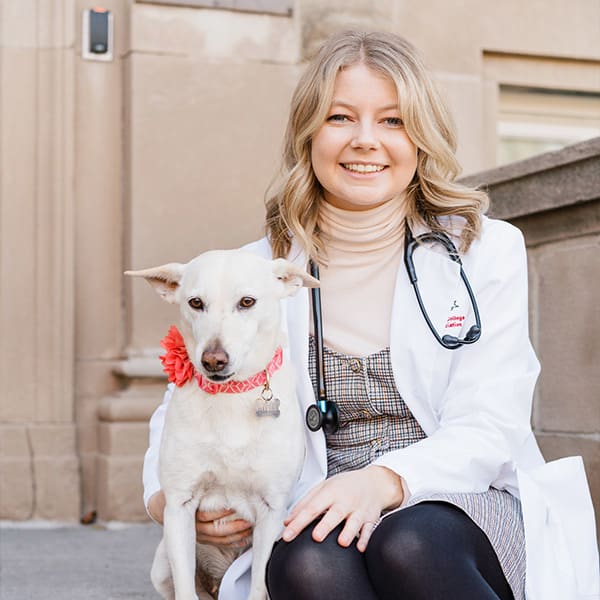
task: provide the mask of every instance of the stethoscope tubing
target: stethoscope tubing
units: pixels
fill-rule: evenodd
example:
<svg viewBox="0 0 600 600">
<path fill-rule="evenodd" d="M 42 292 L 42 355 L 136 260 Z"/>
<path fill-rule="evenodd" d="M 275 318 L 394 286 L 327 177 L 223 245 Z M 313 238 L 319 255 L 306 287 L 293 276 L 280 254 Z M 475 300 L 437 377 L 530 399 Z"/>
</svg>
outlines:
<svg viewBox="0 0 600 600">
<path fill-rule="evenodd" d="M 473 290 L 463 268 L 459 253 L 455 245 L 444 232 L 430 232 L 419 236 L 415 238 L 407 224 L 405 231 L 405 245 L 404 260 L 407 273 L 414 290 L 421 312 L 430 330 L 438 342 L 445 348 L 452 350 L 460 348 L 461 346 L 475 343 L 481 337 L 481 321 L 478 307 Z M 475 320 L 475 325 L 471 327 L 464 338 L 446 335 L 441 337 L 432 322 L 424 305 L 418 285 L 418 278 L 416 274 L 416 270 L 412 256 L 416 248 L 420 245 L 427 242 L 440 243 L 445 247 L 448 257 L 459 265 L 461 278 L 467 290 Z"/>
<path fill-rule="evenodd" d="M 327 397 L 326 392 L 324 370 L 324 349 L 322 320 L 321 297 L 319 288 L 314 286 L 311 290 L 314 335 L 316 344 L 317 389 L 317 401 L 322 412 L 325 412 L 325 404 Z M 315 261 L 309 260 L 310 270 L 310 275 L 319 280 L 319 268 Z"/>
<path fill-rule="evenodd" d="M 464 271 L 458 250 L 449 237 L 443 232 L 431 232 L 420 235 L 415 238 L 406 224 L 404 256 L 404 261 L 407 273 L 414 290 L 420 310 L 429 328 L 437 341 L 446 349 L 454 350 L 466 344 L 473 344 L 481 337 L 481 324 L 479 310 L 472 288 Z M 416 248 L 420 245 L 428 242 L 439 243 L 445 247 L 449 258 L 459 265 L 461 278 L 468 292 L 476 323 L 469 330 L 463 339 L 448 335 L 440 336 L 429 316 L 422 299 L 418 285 L 418 279 L 412 256 Z M 316 287 L 311 289 L 312 308 L 316 353 L 317 403 L 308 407 L 306 415 L 306 423 L 310 430 L 317 431 L 322 427 L 326 433 L 335 433 L 339 426 L 339 419 L 337 407 L 334 402 L 327 399 L 325 379 L 323 334 L 321 300 L 320 289 Z M 319 271 L 317 263 L 312 258 L 309 262 L 311 276 L 319 280 Z"/>
</svg>

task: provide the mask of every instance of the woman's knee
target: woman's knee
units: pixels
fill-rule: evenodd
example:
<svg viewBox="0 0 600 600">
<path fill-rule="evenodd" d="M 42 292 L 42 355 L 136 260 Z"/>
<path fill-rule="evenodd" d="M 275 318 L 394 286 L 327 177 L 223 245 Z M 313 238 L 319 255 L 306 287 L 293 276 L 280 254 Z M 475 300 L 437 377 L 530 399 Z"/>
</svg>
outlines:
<svg viewBox="0 0 600 600">
<path fill-rule="evenodd" d="M 399 589 L 405 597 L 413 599 L 446 598 L 512 598 L 512 593 L 493 549 L 485 535 L 471 519 L 461 509 L 447 503 L 431 502 L 413 506 L 386 517 L 372 534 L 365 556 L 369 574 L 380 599 L 397 598 Z"/>
<path fill-rule="evenodd" d="M 267 568 L 266 578 L 270 595 L 274 599 L 295 597 L 300 598 L 311 598 L 313 590 L 318 590 L 322 584 L 320 575 L 328 569 L 328 565 L 331 560 L 331 548 L 327 541 L 320 543 L 314 541 L 311 536 L 312 528 L 307 528 L 296 538 L 290 542 L 278 541 L 274 547 Z"/>
<path fill-rule="evenodd" d="M 315 542 L 312 538 L 312 531 L 316 522 L 304 530 L 296 539 L 289 543 L 280 541 L 274 547 L 267 570 L 267 584 L 272 600 L 310 600 L 343 598 L 347 600 L 375 600 L 376 596 L 367 574 L 363 553 L 359 552 L 354 543 L 348 547 L 339 546 L 337 540 L 344 524 L 339 525 L 321 542 Z"/>
<path fill-rule="evenodd" d="M 367 565 L 374 568 L 408 574 L 426 573 L 440 568 L 440 561 L 459 560 L 462 546 L 459 542 L 461 537 L 460 526 L 461 512 L 453 506 L 439 503 L 423 503 L 400 511 L 384 519 L 373 533 L 366 554 Z"/>
</svg>

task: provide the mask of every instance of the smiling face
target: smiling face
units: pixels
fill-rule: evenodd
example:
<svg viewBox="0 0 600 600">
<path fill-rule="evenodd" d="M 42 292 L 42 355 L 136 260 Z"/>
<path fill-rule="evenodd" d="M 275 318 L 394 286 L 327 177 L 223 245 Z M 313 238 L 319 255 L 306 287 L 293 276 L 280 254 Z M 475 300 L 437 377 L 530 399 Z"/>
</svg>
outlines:
<svg viewBox="0 0 600 600">
<path fill-rule="evenodd" d="M 397 91 L 392 79 L 360 63 L 339 71 L 335 80 L 332 103 L 324 123 L 312 138 L 311 159 L 314 172 L 322 187 L 325 200 L 334 206 L 348 210 L 363 210 L 376 207 L 394 198 L 402 195 L 412 180 L 417 166 L 417 150 L 405 131 L 400 115 Z"/>
</svg>

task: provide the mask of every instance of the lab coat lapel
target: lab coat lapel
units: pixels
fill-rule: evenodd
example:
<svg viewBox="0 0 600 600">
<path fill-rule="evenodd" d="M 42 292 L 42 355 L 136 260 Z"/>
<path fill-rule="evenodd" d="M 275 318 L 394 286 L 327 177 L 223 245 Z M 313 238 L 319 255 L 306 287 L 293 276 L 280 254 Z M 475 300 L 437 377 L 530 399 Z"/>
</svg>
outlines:
<svg viewBox="0 0 600 600">
<path fill-rule="evenodd" d="M 315 402 L 314 392 L 308 369 L 308 351 L 310 302 L 308 289 L 302 288 L 296 295 L 288 299 L 284 321 L 286 322 L 290 353 L 297 368 L 297 393 L 303 418 L 308 407 Z M 307 458 L 298 488 L 300 496 L 318 481 L 325 478 L 327 471 L 327 465 L 325 439 L 322 431 L 313 432 L 306 428 Z M 307 261 L 305 256 L 294 243 L 290 255 L 290 260 L 298 266 L 305 268 Z"/>
<path fill-rule="evenodd" d="M 391 322 L 390 345 L 392 365 L 398 390 L 418 422 L 428 435 L 437 428 L 437 402 L 440 398 L 436 388 L 446 381 L 452 352 L 456 351 L 445 349 L 437 341 L 430 330 L 419 307 L 413 287 L 402 263 L 397 275 Z M 436 330 L 442 335 L 449 333 L 456 336 L 461 332 L 459 328 L 446 329 L 449 319 L 457 313 L 451 308 L 457 304 L 461 308 L 469 305 L 464 298 L 464 291 L 461 287 L 460 270 L 456 263 L 447 258 L 446 254 L 424 246 L 416 249 L 413 256 L 421 296 L 428 314 Z"/>
</svg>

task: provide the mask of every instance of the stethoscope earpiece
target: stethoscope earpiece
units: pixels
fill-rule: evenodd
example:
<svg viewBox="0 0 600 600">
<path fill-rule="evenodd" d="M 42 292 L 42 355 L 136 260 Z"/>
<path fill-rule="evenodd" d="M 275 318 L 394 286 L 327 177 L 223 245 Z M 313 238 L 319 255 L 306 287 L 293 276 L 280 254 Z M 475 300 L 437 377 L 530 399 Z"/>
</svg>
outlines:
<svg viewBox="0 0 600 600">
<path fill-rule="evenodd" d="M 480 337 L 481 333 L 481 329 L 477 325 L 473 325 L 462 340 L 457 337 L 446 334 L 441 338 L 444 346 L 450 349 L 457 348 L 464 344 L 471 344 L 477 341 Z"/>
<path fill-rule="evenodd" d="M 473 325 L 469 330 L 466 335 L 465 338 L 465 343 L 472 343 L 476 341 L 480 338 L 481 334 L 481 329 L 477 325 Z"/>
</svg>

